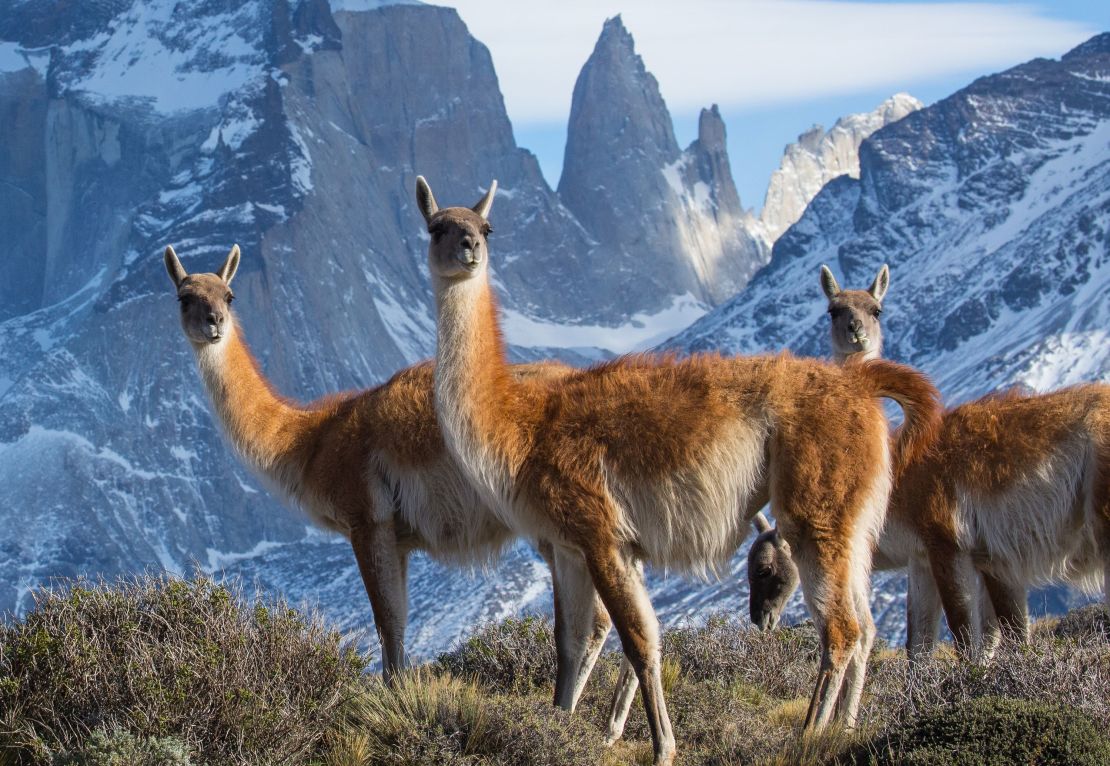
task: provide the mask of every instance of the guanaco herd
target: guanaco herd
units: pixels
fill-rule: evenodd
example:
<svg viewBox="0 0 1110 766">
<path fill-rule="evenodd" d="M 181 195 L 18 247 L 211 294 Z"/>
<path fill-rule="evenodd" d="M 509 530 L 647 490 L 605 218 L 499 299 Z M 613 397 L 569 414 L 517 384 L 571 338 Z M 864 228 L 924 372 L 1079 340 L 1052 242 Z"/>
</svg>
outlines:
<svg viewBox="0 0 1110 766">
<path fill-rule="evenodd" d="M 936 641 L 942 607 L 961 652 L 988 651 L 1002 633 L 1021 638 L 1027 633 L 1026 590 L 1032 584 L 1061 581 L 1092 589 L 1110 579 L 1110 387 L 1093 383 L 1043 395 L 997 394 L 942 412 L 939 394 L 926 375 L 882 358 L 881 306 L 891 278 L 885 265 L 868 291 L 841 290 L 826 267 L 820 276 L 831 318 L 833 364 L 784 354 L 746 357 L 633 355 L 583 370 L 552 362 L 509 365 L 489 275 L 488 222 L 496 181 L 474 207 L 439 207 L 427 182 L 418 176 L 415 196 L 430 236 L 428 265 L 436 302 L 437 358 L 403 370 L 377 388 L 328 396 L 304 406 L 281 397 L 263 375 L 230 308 L 240 253 L 235 245 L 217 273 L 187 274 L 170 246 L 164 259 L 180 303 L 180 320 L 221 427 L 243 460 L 274 489 L 321 525 L 349 537 L 370 600 L 388 682 L 404 667 L 408 554 L 416 549 L 458 565 L 488 562 L 516 537 L 531 540 L 552 569 L 557 654 L 554 704 L 573 711 L 613 624 L 625 656 L 610 712 L 609 741 L 619 738 L 638 685 L 659 764 L 673 763 L 675 743 L 663 693 L 658 623 L 643 582 L 642 563 L 698 574 L 717 571 L 744 542 L 750 522 L 761 532 L 748 555 L 752 621 L 771 628 L 799 582 L 821 640 L 820 668 L 804 725 L 807 732 L 836 721 L 854 727 L 875 630 L 869 607 L 870 568 L 909 568 L 907 652 L 918 658 Z M 906 420 L 892 437 L 879 399 L 886 397 L 901 405 Z M 760 510 L 769 504 L 778 525 L 774 529 Z"/>
</svg>

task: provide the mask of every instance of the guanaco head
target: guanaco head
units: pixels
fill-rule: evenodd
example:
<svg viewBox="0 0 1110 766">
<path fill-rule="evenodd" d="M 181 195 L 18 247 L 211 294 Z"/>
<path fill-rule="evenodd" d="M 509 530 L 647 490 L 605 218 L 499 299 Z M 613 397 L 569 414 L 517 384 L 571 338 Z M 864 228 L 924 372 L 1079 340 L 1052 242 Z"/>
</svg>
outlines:
<svg viewBox="0 0 1110 766">
<path fill-rule="evenodd" d="M 852 356 L 860 360 L 877 358 L 881 356 L 882 334 L 879 318 L 882 310 L 882 301 L 889 286 L 889 268 L 884 263 L 872 284 L 867 290 L 841 290 L 832 273 L 825 264 L 821 266 L 821 286 L 828 300 L 828 310 L 831 320 L 831 339 L 834 356 L 841 362 Z"/>
<path fill-rule="evenodd" d="M 748 553 L 747 566 L 750 606 L 750 614 L 753 624 L 762 630 L 770 630 L 777 626 L 787 603 L 797 588 L 800 580 L 798 570 L 791 557 L 790 546 L 777 530 L 771 526 L 761 512 L 753 522 L 760 533 Z"/>
<path fill-rule="evenodd" d="M 234 245 L 224 263 L 216 273 L 187 274 L 172 247 L 167 247 L 163 258 L 167 271 L 174 284 L 180 307 L 180 319 L 185 336 L 196 346 L 205 346 L 218 344 L 228 337 L 232 327 L 230 304 L 234 297 L 230 285 L 239 265 L 240 253 L 238 245 Z"/>
<path fill-rule="evenodd" d="M 440 209 L 426 180 L 420 175 L 417 179 L 416 194 L 418 206 L 426 221 L 431 239 L 429 250 L 429 266 L 432 274 L 440 279 L 453 280 L 469 279 L 484 273 L 488 259 L 487 236 L 493 230 L 487 219 L 497 186 L 496 180 L 492 182 L 487 192 L 473 208 L 455 207 Z"/>
</svg>

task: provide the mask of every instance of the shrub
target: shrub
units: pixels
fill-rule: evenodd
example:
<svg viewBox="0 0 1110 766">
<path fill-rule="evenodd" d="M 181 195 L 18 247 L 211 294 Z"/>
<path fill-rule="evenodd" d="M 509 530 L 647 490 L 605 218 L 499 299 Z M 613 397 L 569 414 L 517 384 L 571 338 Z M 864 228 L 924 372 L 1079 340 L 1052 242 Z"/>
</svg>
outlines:
<svg viewBox="0 0 1110 766">
<path fill-rule="evenodd" d="M 1079 709 L 1094 719 L 1101 726 L 1110 726 L 1110 698 L 1105 691 L 1110 688 L 1110 647 L 1104 639 L 1088 638 L 1062 640 L 1037 633 L 1029 645 L 1003 641 L 989 662 L 980 663 L 957 660 L 951 653 L 940 651 L 933 657 L 911 665 L 903 655 L 885 656 L 871 662 L 862 719 L 880 724 L 908 721 L 931 710 L 983 697 L 1000 697 L 1066 705 Z"/>
<path fill-rule="evenodd" d="M 725 615 L 710 616 L 704 626 L 673 629 L 664 634 L 662 646 L 664 656 L 676 660 L 685 674 L 694 680 L 712 680 L 725 685 L 738 681 L 760 688 L 768 695 L 780 698 L 789 698 L 810 694 L 819 654 L 819 643 L 817 635 L 811 624 L 769 631 L 759 631 Z"/>
<path fill-rule="evenodd" d="M 161 738 L 140 738 L 119 729 L 108 731 L 97 728 L 78 751 L 63 753 L 53 759 L 54 766 L 192 766 L 192 761 L 186 747 L 179 739 L 171 737 Z"/>
<path fill-rule="evenodd" d="M 415 671 L 401 676 L 391 688 L 373 680 L 347 705 L 344 721 L 337 731 L 326 763 L 330 766 L 360 766 L 383 763 L 399 766 L 466 766 L 481 764 L 495 766 L 593 766 L 601 761 L 604 748 L 600 733 L 581 718 L 553 708 L 549 701 L 524 697 L 490 696 L 475 685 L 441 673 Z"/>
<path fill-rule="evenodd" d="M 438 656 L 435 665 L 436 669 L 458 677 L 471 679 L 490 690 L 505 693 L 526 693 L 553 685 L 556 672 L 556 658 L 553 626 L 549 620 L 536 616 L 528 616 L 521 619 L 511 618 L 482 626 L 469 638 L 452 651 Z"/>
<path fill-rule="evenodd" d="M 79 581 L 66 589 L 38 592 L 33 610 L 22 620 L 0 628 L 0 746 L 19 752 L 18 763 L 47 763 L 58 753 L 79 753 L 97 729 L 126 731 L 140 740 L 176 736 L 197 761 L 224 764 L 248 762 L 296 762 L 315 752 L 351 682 L 359 677 L 366 663 L 315 617 L 307 617 L 281 603 L 247 602 L 239 592 L 203 579 L 188 581 L 166 577 L 144 577 L 108 585 Z"/>
<path fill-rule="evenodd" d="M 1005 766 L 1012 764 L 1036 764 L 1040 766 L 1093 766 L 1110 762 L 1110 740 L 1101 734 L 1092 719 L 1073 708 L 1011 699 L 987 697 L 963 702 L 928 713 L 905 725 L 896 727 L 836 759 L 835 763 L 845 766 Z"/>
<path fill-rule="evenodd" d="M 1053 629 L 1053 635 L 1058 638 L 1067 638 L 1110 637 L 1110 615 L 1103 604 L 1093 604 L 1069 612 L 1058 620 Z"/>
</svg>

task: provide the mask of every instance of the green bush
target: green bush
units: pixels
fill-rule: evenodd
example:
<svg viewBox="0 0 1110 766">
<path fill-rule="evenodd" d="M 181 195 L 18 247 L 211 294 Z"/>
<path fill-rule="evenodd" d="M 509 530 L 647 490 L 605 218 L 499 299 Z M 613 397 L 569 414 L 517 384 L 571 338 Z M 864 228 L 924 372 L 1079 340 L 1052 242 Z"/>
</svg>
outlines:
<svg viewBox="0 0 1110 766">
<path fill-rule="evenodd" d="M 1096 766 L 1110 763 L 1110 741 L 1100 732 L 1091 718 L 1073 708 L 1004 698 L 985 697 L 930 712 L 903 726 L 895 727 L 834 761 L 839 766 L 1009 766 L 1017 764 L 1032 766 Z"/>
<path fill-rule="evenodd" d="M 556 670 L 556 658 L 553 626 L 549 620 L 536 616 L 528 616 L 521 619 L 511 618 L 482 626 L 470 637 L 453 650 L 438 657 L 435 664 L 437 670 L 457 677 L 471 679 L 490 690 L 505 693 L 524 693 L 553 686 Z"/>
<path fill-rule="evenodd" d="M 366 663 L 315 617 L 307 617 L 281 603 L 248 602 L 237 592 L 208 580 L 145 577 L 107 585 L 80 581 L 63 590 L 38 592 L 33 610 L 22 620 L 0 627 L 0 750 L 7 750 L 9 763 L 48 764 L 60 753 L 81 753 L 95 730 L 122 730 L 143 741 L 174 736 L 197 761 L 209 763 L 297 762 L 315 753 L 351 683 L 361 675 Z"/>
<path fill-rule="evenodd" d="M 60 754 L 53 759 L 53 766 L 192 766 L 192 761 L 185 745 L 178 738 L 140 738 L 119 729 L 108 731 L 100 729 L 94 731 L 80 750 Z"/>
</svg>

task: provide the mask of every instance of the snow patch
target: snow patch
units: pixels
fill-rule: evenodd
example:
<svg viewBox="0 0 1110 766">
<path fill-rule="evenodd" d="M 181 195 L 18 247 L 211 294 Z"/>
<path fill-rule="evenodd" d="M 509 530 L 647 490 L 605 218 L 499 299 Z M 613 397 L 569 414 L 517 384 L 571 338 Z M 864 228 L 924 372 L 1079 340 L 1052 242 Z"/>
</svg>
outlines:
<svg viewBox="0 0 1110 766">
<path fill-rule="evenodd" d="M 70 46 L 62 52 L 89 56 L 92 64 L 64 79 L 67 89 L 85 92 L 94 98 L 112 101 L 123 99 L 140 99 L 148 102 L 159 112 L 167 114 L 215 107 L 223 94 L 239 89 L 252 79 L 264 74 L 265 58 L 263 52 L 241 35 L 238 30 L 262 29 L 258 5 L 250 4 L 228 13 L 207 15 L 195 13 L 191 5 L 168 0 L 153 0 L 136 4 L 113 20 L 105 32 Z"/>
<path fill-rule="evenodd" d="M 707 312 L 707 307 L 688 293 L 674 298 L 670 306 L 654 314 L 638 313 L 624 324 L 617 326 L 568 324 L 534 318 L 512 309 L 502 309 L 502 325 L 506 341 L 513 345 L 524 347 L 578 349 L 583 348 L 598 348 L 617 354 L 647 349 L 693 323 Z"/>
<path fill-rule="evenodd" d="M 404 307 L 391 292 L 384 291 L 374 297 L 374 304 L 387 331 L 398 348 L 408 361 L 414 362 L 427 357 L 434 348 L 435 338 L 435 322 L 422 305 Z"/>
<path fill-rule="evenodd" d="M 233 564 L 258 557 L 266 553 L 284 546 L 286 544 L 277 542 L 262 540 L 249 550 L 241 552 L 223 552 L 213 548 L 206 548 L 206 554 L 209 561 L 204 571 L 210 575 Z"/>
</svg>

